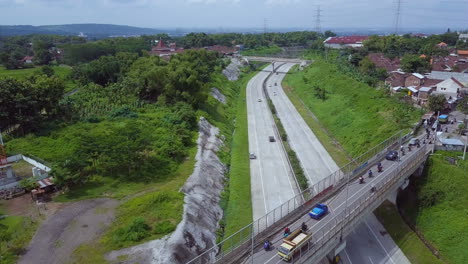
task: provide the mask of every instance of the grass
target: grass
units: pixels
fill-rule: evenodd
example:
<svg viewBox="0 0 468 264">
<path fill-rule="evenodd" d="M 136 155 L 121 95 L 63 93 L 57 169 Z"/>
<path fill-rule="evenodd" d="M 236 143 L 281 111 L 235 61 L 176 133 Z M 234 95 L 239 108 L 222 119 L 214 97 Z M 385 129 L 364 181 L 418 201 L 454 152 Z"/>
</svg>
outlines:
<svg viewBox="0 0 468 264">
<path fill-rule="evenodd" d="M 388 201 L 385 201 L 380 207 L 376 209 L 374 213 L 390 235 L 412 264 L 424 264 L 429 263 L 433 264 L 444 263 L 432 254 L 432 253 L 412 230 L 408 227 L 400 216 L 396 207 Z"/>
<path fill-rule="evenodd" d="M 13 170 L 16 175 L 17 176 L 22 178 L 31 177 L 33 176 L 32 171 L 33 166 L 25 161 L 24 160 L 20 160 L 20 161 L 13 163 L 12 166 Z"/>
<path fill-rule="evenodd" d="M 466 191 L 468 188 L 467 174 L 468 168 L 468 160 L 461 160 L 456 157 L 461 156 L 462 152 L 449 152 L 437 151 L 434 155 L 429 157 L 428 163 L 422 177 L 415 178 L 408 191 L 402 194 L 399 198 L 399 204 L 410 225 L 414 226 L 437 251 L 446 262 L 457 264 L 466 263 L 466 250 L 468 247 L 468 223 L 467 219 L 468 205 L 468 195 Z M 447 160 L 452 158 L 458 161 L 456 164 L 452 164 Z"/>
<path fill-rule="evenodd" d="M 249 146 L 248 137 L 247 109 L 246 100 L 246 86 L 248 82 L 257 72 L 253 72 L 243 76 L 239 81 L 240 89 L 239 91 L 240 95 L 237 100 L 235 129 L 232 142 L 229 178 L 229 196 L 224 218 L 225 229 L 224 230 L 224 239 L 238 231 L 245 226 L 251 223 L 253 219 L 251 195 L 250 174 Z"/>
<path fill-rule="evenodd" d="M 25 79 L 36 71 L 41 68 L 41 66 L 33 67 L 34 68 L 17 69 L 7 70 L 4 66 L 0 66 L 0 78 L 5 77 L 12 77 L 18 79 Z M 71 91 L 78 87 L 72 80 L 68 78 L 72 70 L 72 68 L 68 66 L 51 66 L 54 71 L 56 76 L 60 77 L 65 83 L 65 92 Z"/>
<path fill-rule="evenodd" d="M 338 66 L 331 64 L 319 59 L 302 71 L 291 71 L 284 80 L 285 85 L 289 94 L 296 106 L 300 105 L 298 98 L 306 105 L 298 108 L 314 131 L 320 131 L 316 122 L 311 122 L 311 117 L 307 117 L 307 110 L 312 111 L 322 126 L 340 143 L 346 153 L 353 157 L 358 156 L 402 129 L 408 129 L 419 117 L 419 112 L 407 105 L 399 102 L 396 98 L 388 96 L 383 92 L 356 80 L 338 70 Z M 336 160 L 339 165 L 346 162 L 346 155 L 339 149 L 338 145 L 333 146 L 333 141 L 329 139 L 323 141 L 326 148 Z M 326 90 L 326 100 L 316 97 L 314 87 L 318 87 Z M 326 139 L 325 132 L 317 133 L 320 139 Z"/>
<path fill-rule="evenodd" d="M 29 218 L 20 216 L 9 216 L 5 218 L 0 220 L 0 263 L 5 264 L 11 264 L 16 263 L 18 257 L 24 250 L 33 236 L 38 224 L 37 222 L 33 221 Z"/>
</svg>

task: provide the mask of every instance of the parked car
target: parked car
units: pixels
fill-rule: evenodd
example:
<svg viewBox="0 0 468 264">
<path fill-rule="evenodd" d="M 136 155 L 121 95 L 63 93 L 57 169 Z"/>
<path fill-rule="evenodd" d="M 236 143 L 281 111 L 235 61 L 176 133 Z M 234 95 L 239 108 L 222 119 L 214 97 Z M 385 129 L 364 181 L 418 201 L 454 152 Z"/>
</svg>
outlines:
<svg viewBox="0 0 468 264">
<path fill-rule="evenodd" d="M 271 142 L 275 142 L 276 141 L 274 137 L 275 136 L 269 136 L 269 141 Z"/>
<path fill-rule="evenodd" d="M 318 220 L 319 219 L 326 214 L 327 214 L 328 210 L 328 206 L 324 204 L 316 204 L 312 210 L 308 213 L 310 217 Z"/>
<path fill-rule="evenodd" d="M 397 160 L 398 156 L 398 152 L 393 150 L 391 150 L 387 153 L 386 158 L 388 160 L 393 160 L 391 161 Z"/>
<path fill-rule="evenodd" d="M 250 153 L 249 158 L 252 159 L 256 159 L 256 155 L 254 153 Z"/>
<path fill-rule="evenodd" d="M 415 145 L 420 144 L 420 140 L 416 138 L 412 138 L 409 142 L 409 145 L 412 146 L 417 146 Z"/>
</svg>

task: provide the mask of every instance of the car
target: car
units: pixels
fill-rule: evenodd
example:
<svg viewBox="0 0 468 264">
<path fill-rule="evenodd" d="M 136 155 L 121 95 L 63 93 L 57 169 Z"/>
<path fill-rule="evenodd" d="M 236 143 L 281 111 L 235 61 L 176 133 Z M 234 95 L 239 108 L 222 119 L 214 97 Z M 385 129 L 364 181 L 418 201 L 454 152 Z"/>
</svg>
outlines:
<svg viewBox="0 0 468 264">
<path fill-rule="evenodd" d="M 269 136 L 269 141 L 271 142 L 275 142 L 276 141 L 274 136 Z"/>
<path fill-rule="evenodd" d="M 412 138 L 411 140 L 410 138 L 409 145 L 411 146 L 415 146 L 419 144 L 420 144 L 420 140 L 416 138 Z"/>
<path fill-rule="evenodd" d="M 311 218 L 318 220 L 326 214 L 328 213 L 328 206 L 324 204 L 317 203 L 312 210 L 308 213 Z"/>
<path fill-rule="evenodd" d="M 260 98 L 257 99 L 258 102 L 262 102 L 262 99 Z"/>
<path fill-rule="evenodd" d="M 250 153 L 249 158 L 250 159 L 255 159 L 258 157 L 254 154 L 256 153 Z"/>
<path fill-rule="evenodd" d="M 276 94 L 278 93 L 274 92 L 274 96 L 278 95 Z"/>
<path fill-rule="evenodd" d="M 385 158 L 388 160 L 396 160 L 398 157 L 398 152 L 394 150 L 391 150 L 387 153 Z"/>
</svg>

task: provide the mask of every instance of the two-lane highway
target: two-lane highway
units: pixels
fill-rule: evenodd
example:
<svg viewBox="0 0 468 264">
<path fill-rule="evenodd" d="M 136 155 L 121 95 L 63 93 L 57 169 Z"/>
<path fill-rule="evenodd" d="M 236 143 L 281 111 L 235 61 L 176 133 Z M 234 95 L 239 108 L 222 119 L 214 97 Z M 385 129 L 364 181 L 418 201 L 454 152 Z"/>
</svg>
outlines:
<svg viewBox="0 0 468 264">
<path fill-rule="evenodd" d="M 257 220 L 299 193 L 296 183 L 288 164 L 287 158 L 283 150 L 275 129 L 273 118 L 268 106 L 266 98 L 263 91 L 263 84 L 270 74 L 271 69 L 271 65 L 264 71 L 260 72 L 250 80 L 247 86 L 247 102 L 248 124 L 249 149 L 257 158 L 250 161 L 251 189 L 253 209 L 253 219 Z M 269 137 L 274 136 L 275 142 L 270 142 Z"/>
<path fill-rule="evenodd" d="M 267 82 L 267 89 L 281 121 L 288 136 L 288 141 L 298 157 L 309 182 L 310 187 L 339 169 L 337 165 L 296 109 L 283 90 L 281 83 L 286 74 L 294 65 L 293 63 L 288 63 L 279 67 L 278 74 L 274 74 Z"/>
</svg>

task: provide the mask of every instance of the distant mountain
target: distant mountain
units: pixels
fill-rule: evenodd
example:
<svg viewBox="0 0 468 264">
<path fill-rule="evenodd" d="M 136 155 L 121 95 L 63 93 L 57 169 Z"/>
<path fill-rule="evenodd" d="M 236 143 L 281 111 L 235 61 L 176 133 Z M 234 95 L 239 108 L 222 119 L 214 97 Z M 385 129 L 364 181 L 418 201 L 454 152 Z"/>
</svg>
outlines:
<svg viewBox="0 0 468 264">
<path fill-rule="evenodd" d="M 81 34 L 91 38 L 97 38 L 113 36 L 151 35 L 161 33 L 170 33 L 172 31 L 147 28 L 142 28 L 122 25 L 104 24 L 67 24 L 65 25 L 46 25 L 42 26 L 20 25 L 0 25 L 0 36 L 12 36 L 16 35 L 39 34 L 73 35 L 77 35 Z"/>
</svg>

